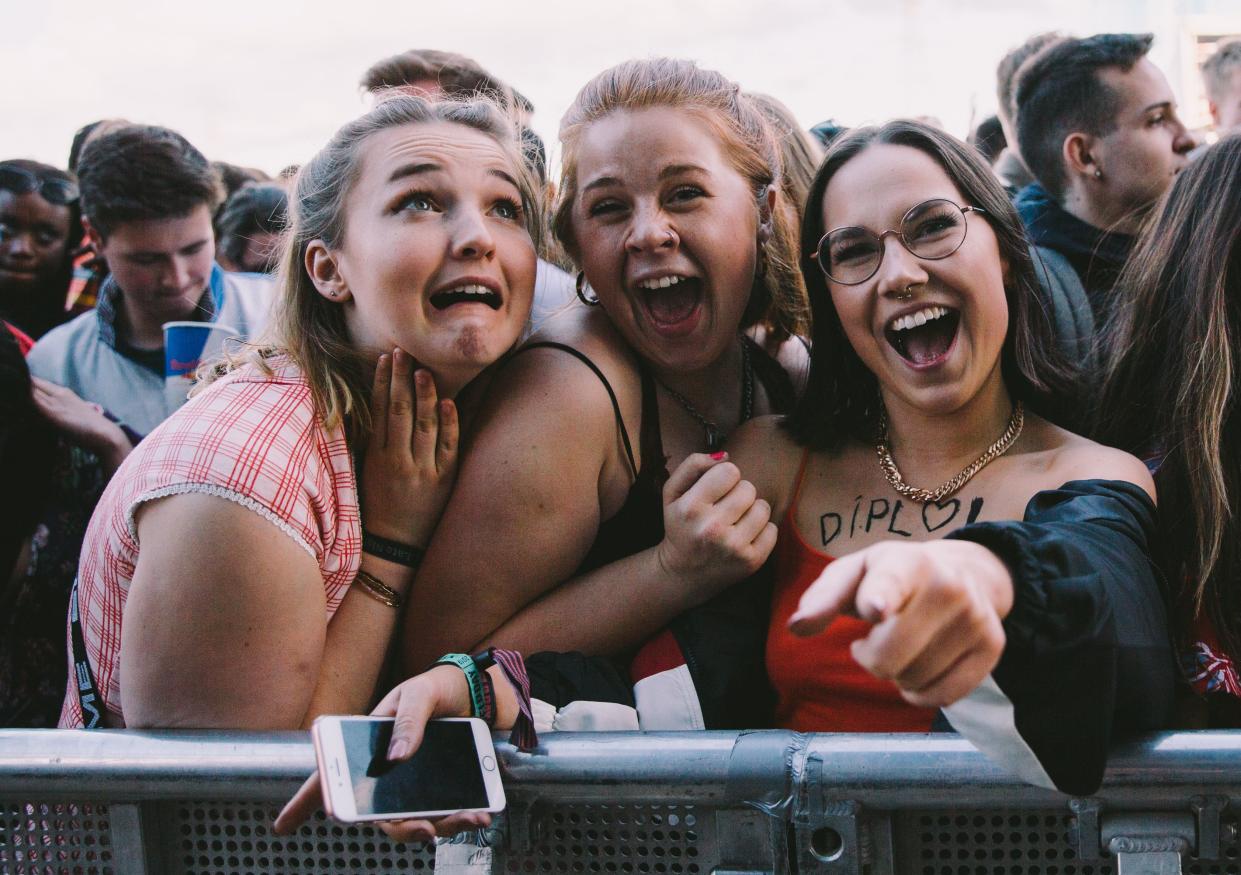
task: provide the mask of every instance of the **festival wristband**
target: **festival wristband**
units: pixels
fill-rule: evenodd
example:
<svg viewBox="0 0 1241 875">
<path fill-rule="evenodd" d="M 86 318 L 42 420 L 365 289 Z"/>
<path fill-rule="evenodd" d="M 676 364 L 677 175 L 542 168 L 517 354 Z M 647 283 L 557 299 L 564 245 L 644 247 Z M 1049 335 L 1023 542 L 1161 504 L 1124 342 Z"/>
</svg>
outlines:
<svg viewBox="0 0 1241 875">
<path fill-rule="evenodd" d="M 419 548 L 373 534 L 363 529 L 362 534 L 362 550 L 366 553 L 411 568 L 417 568 L 423 557 L 425 551 Z"/>
<path fill-rule="evenodd" d="M 488 658 L 492 663 L 499 666 L 505 677 L 513 688 L 518 700 L 518 712 L 510 737 L 510 743 L 523 752 L 529 752 L 537 746 L 538 740 L 533 720 L 529 677 L 521 654 L 516 651 L 497 648 L 491 648 L 478 656 L 485 662 Z"/>
<path fill-rule="evenodd" d="M 433 665 L 453 665 L 462 670 L 465 675 L 469 688 L 472 707 L 472 717 L 482 717 L 487 713 L 486 695 L 482 673 L 478 669 L 472 657 L 466 654 L 458 653 L 450 653 L 440 657 Z M 494 692 L 492 698 L 494 702 Z"/>
</svg>

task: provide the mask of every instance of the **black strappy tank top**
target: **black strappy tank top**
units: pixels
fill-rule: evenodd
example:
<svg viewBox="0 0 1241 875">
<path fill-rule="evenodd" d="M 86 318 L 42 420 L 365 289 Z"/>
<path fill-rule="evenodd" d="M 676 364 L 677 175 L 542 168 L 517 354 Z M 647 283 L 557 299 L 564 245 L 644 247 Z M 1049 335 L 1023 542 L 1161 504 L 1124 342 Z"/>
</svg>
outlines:
<svg viewBox="0 0 1241 875">
<path fill-rule="evenodd" d="M 617 513 L 600 524 L 595 540 L 574 575 L 580 575 L 657 545 L 664 537 L 662 488 L 669 475 L 661 438 L 655 380 L 647 365 L 639 358 L 637 363 L 641 384 L 641 420 L 639 436 L 640 467 L 636 458 L 615 392 L 604 374 L 590 358 L 580 351 L 567 345 L 549 341 L 530 343 L 511 355 L 532 349 L 549 348 L 562 351 L 578 359 L 596 375 L 606 390 L 611 401 L 617 426 L 634 479 L 624 503 Z M 744 337 L 742 341 L 749 345 L 755 377 L 764 387 L 775 413 L 783 414 L 791 410 L 796 399 L 792 381 L 781 365 L 749 337 Z"/>
</svg>

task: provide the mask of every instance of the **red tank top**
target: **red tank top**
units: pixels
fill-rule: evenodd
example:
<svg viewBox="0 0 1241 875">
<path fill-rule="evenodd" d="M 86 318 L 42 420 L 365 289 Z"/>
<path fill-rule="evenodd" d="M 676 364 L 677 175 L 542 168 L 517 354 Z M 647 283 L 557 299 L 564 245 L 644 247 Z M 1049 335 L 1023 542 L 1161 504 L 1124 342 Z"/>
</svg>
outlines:
<svg viewBox="0 0 1241 875">
<path fill-rule="evenodd" d="M 824 632 L 806 639 L 794 636 L 786 626 L 804 592 L 834 558 L 816 550 L 805 542 L 795 524 L 797 504 L 809 454 L 808 449 L 802 459 L 789 508 L 780 524 L 778 541 L 774 553 L 774 597 L 766 650 L 767 671 L 778 698 L 775 719 L 776 727 L 801 731 L 832 732 L 929 732 L 936 712 L 905 703 L 893 683 L 877 679 L 860 667 L 851 657 L 850 644 L 868 634 L 871 624 L 849 616 L 838 616 Z"/>
</svg>

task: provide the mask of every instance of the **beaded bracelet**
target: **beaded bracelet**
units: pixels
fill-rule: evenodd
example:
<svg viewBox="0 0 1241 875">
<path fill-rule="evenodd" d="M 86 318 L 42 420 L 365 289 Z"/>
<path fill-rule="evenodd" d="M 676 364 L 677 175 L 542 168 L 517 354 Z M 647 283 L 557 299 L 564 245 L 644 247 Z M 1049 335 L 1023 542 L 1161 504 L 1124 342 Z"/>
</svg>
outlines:
<svg viewBox="0 0 1241 875">
<path fill-rule="evenodd" d="M 363 529 L 362 534 L 362 551 L 378 557 L 411 568 L 417 568 L 421 562 L 425 551 L 415 546 L 406 544 L 373 534 Z"/>
</svg>

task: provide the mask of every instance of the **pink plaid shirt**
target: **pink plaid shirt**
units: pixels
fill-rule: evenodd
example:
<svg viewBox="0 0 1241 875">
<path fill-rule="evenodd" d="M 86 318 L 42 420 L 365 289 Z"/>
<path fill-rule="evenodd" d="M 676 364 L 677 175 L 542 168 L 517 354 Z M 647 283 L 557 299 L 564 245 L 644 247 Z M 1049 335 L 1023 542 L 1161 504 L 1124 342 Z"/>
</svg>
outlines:
<svg viewBox="0 0 1241 875">
<path fill-rule="evenodd" d="M 141 503 L 176 494 L 205 493 L 236 502 L 274 524 L 315 558 L 322 576 L 329 620 L 360 567 L 361 529 L 354 469 L 342 427 L 327 430 L 315 410 L 310 390 L 298 370 L 285 359 L 275 359 L 270 377 L 249 365 L 225 377 L 195 397 L 144 439 L 113 477 L 94 512 L 83 544 L 78 577 L 80 611 L 87 654 L 106 710 L 121 720 L 119 662 L 122 614 L 140 551 L 134 517 Z M 60 719 L 61 728 L 83 726 L 70 653 L 68 690 Z"/>
</svg>

